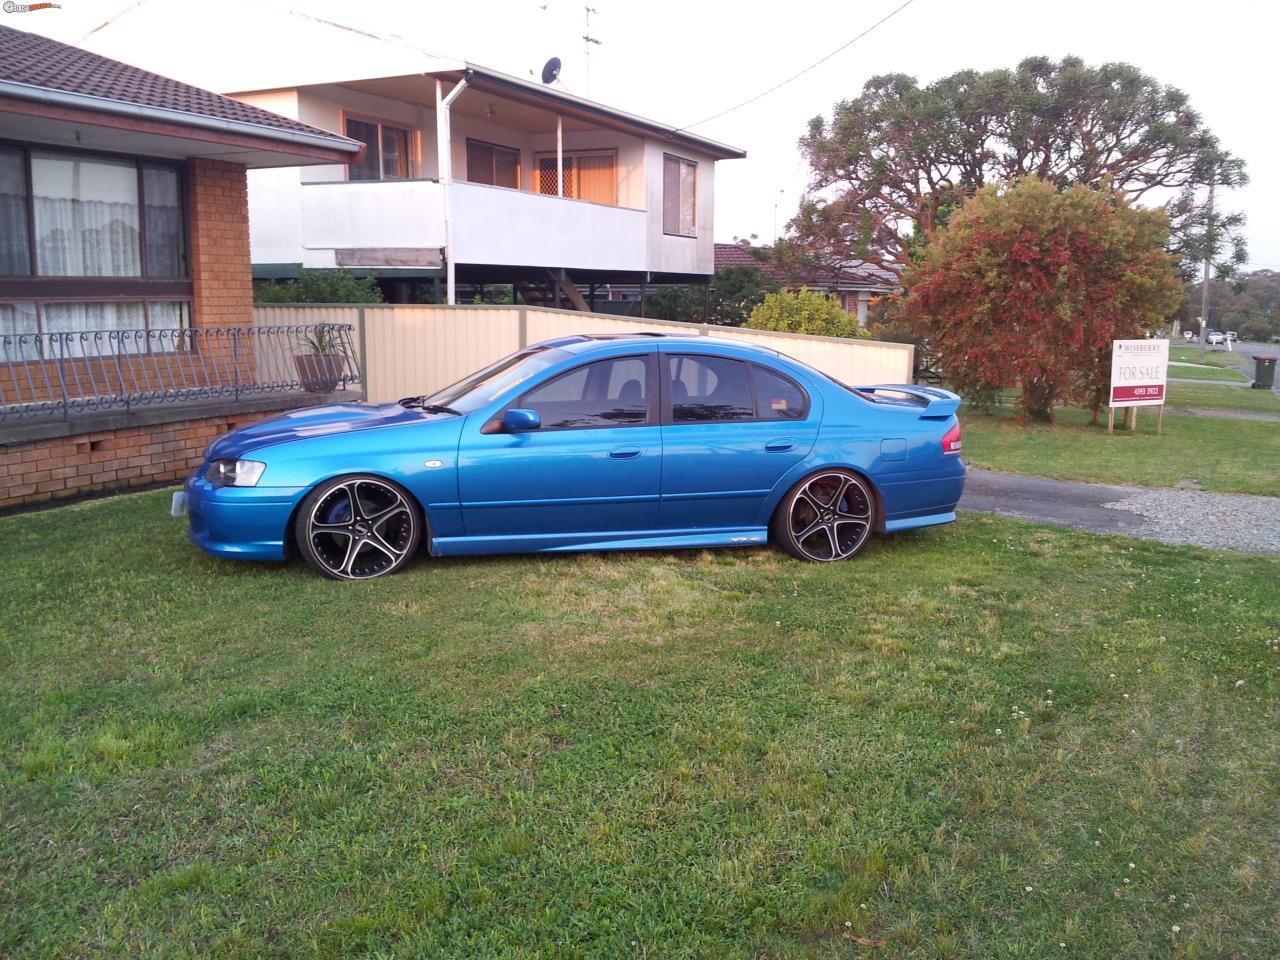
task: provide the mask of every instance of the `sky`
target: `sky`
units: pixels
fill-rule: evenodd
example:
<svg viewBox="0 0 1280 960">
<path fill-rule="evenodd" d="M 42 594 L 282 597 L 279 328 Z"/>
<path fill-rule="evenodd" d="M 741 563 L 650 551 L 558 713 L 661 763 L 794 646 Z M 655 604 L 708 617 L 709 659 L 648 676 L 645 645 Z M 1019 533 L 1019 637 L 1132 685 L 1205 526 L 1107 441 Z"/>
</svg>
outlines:
<svg viewBox="0 0 1280 960">
<path fill-rule="evenodd" d="M 964 68 L 1014 67 L 1023 57 L 1076 55 L 1091 63 L 1126 60 L 1162 82 L 1181 88 L 1225 147 L 1247 162 L 1250 186 L 1218 194 L 1220 207 L 1246 213 L 1251 268 L 1280 269 L 1280 167 L 1276 159 L 1275 37 L 1280 35 L 1280 5 L 1233 0 L 1205 4 L 1175 0 L 1078 0 L 1072 3 L 1033 3 L 1026 0 L 917 0 L 815 69 L 759 100 L 704 124 L 697 122 L 748 99 L 830 54 L 892 11 L 902 0 L 874 3 L 820 0 L 709 2 L 705 0 L 591 0 L 590 33 L 600 44 L 585 44 L 586 12 L 583 2 L 480 0 L 451 4 L 417 0 L 259 0 L 184 0 L 193 26 L 203 17 L 222 19 L 221 29 L 255 31 L 255 13 L 295 12 L 387 36 L 447 57 L 463 59 L 527 78 L 553 55 L 562 58 L 562 86 L 573 93 L 743 148 L 749 157 L 716 165 L 716 240 L 747 238 L 769 243 L 794 212 L 806 185 L 806 167 L 796 145 L 811 117 L 830 114 L 833 103 L 857 96 L 868 77 L 887 72 L 905 72 L 925 83 Z M 171 39 L 148 8 L 178 0 L 62 0 L 62 9 L 0 15 L 0 23 L 92 47 L 112 32 L 137 31 L 139 40 L 161 45 Z M 183 37 L 183 70 L 227 59 L 222 43 L 193 43 Z M 108 20 L 109 30 L 85 35 Z"/>
</svg>

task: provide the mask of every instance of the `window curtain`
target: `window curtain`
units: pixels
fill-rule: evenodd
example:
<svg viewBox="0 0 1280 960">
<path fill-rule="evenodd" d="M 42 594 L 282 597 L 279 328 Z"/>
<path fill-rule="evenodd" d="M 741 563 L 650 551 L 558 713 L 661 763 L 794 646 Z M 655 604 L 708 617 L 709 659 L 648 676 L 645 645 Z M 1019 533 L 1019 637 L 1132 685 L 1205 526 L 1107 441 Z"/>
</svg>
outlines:
<svg viewBox="0 0 1280 960">
<path fill-rule="evenodd" d="M 0 363 L 39 359 L 39 352 L 36 335 L 38 331 L 36 310 L 34 303 L 0 303 Z M 26 334 L 26 340 L 20 339 Z"/>
<path fill-rule="evenodd" d="M 616 205 L 616 180 L 612 155 L 582 155 L 577 157 L 578 189 L 577 198 L 599 204 Z"/>
<path fill-rule="evenodd" d="M 42 308 L 44 333 L 49 334 L 75 334 L 66 338 L 66 352 L 61 355 L 71 357 L 97 356 L 115 353 L 128 354 L 142 354 L 148 352 L 145 334 L 128 332 L 145 330 L 145 316 L 142 302 L 96 302 L 88 303 L 72 302 L 44 304 Z"/>
<path fill-rule="evenodd" d="M 31 272 L 29 238 L 27 215 L 27 192 L 24 156 L 20 150 L 0 148 L 0 276 L 28 276 Z"/>
<path fill-rule="evenodd" d="M 49 154 L 32 154 L 32 175 L 36 228 L 38 274 L 49 276 L 141 276 L 137 169 L 135 165 Z"/>
<path fill-rule="evenodd" d="M 181 186 L 178 170 L 168 167 L 143 166 L 144 212 L 146 231 L 147 272 L 149 276 L 178 278 L 186 276 L 185 236 Z"/>
</svg>

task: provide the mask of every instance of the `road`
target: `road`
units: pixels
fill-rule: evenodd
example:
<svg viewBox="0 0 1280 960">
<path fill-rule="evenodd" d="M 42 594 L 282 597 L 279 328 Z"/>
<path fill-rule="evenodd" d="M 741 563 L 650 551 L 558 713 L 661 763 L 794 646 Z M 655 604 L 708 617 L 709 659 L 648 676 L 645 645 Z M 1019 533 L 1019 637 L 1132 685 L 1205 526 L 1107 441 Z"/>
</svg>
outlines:
<svg viewBox="0 0 1280 960">
<path fill-rule="evenodd" d="M 1255 371 L 1254 357 L 1259 354 L 1265 355 L 1280 356 L 1280 344 L 1273 344 L 1250 341 L 1241 341 L 1232 345 L 1232 349 L 1228 354 L 1235 366 L 1252 379 Z M 1220 354 L 1226 352 L 1224 348 L 1206 348 L 1206 354 L 1211 352 Z M 1277 377 L 1274 386 L 1275 393 L 1280 396 L 1280 377 Z M 1170 375 L 1176 376 L 1173 371 L 1177 368 L 1171 368 Z"/>
</svg>

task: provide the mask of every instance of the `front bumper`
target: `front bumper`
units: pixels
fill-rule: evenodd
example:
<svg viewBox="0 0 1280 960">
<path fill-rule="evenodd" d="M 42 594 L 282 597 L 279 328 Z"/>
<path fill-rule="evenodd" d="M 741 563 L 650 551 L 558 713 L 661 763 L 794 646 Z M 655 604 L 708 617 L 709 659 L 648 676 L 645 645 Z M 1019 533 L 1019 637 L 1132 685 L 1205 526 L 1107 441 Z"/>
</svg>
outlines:
<svg viewBox="0 0 1280 960">
<path fill-rule="evenodd" d="M 295 506 L 305 492 L 305 488 L 271 487 L 225 487 L 216 489 L 204 478 L 202 469 L 191 476 L 184 487 L 191 542 L 211 555 L 223 558 L 262 561 L 280 561 L 286 558 L 285 542 L 288 523 Z"/>
</svg>

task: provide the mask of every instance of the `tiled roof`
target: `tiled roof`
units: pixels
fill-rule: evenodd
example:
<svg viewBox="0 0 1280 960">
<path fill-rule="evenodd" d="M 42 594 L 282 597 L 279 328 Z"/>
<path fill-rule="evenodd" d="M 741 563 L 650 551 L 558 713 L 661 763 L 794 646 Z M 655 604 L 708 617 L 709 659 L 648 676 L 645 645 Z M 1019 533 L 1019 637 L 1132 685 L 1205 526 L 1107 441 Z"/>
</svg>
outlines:
<svg viewBox="0 0 1280 960">
<path fill-rule="evenodd" d="M 768 258 L 768 249 L 761 247 L 750 247 L 737 243 L 716 243 L 715 247 L 714 262 L 716 272 L 732 266 L 749 266 L 759 268 L 768 276 L 779 282 L 795 282 L 816 287 L 827 286 L 854 286 L 892 290 L 899 286 L 899 278 L 894 272 L 874 264 L 856 260 L 840 269 L 824 268 L 815 268 L 803 277 L 789 278 Z"/>
<path fill-rule="evenodd" d="M 735 266 L 750 266 L 758 268 L 772 276 L 775 272 L 774 266 L 768 261 L 766 249 L 748 247 L 738 243 L 715 243 L 714 248 L 714 265 L 717 272 L 722 269 Z M 753 254 L 753 250 L 760 252 L 760 256 Z"/>
<path fill-rule="evenodd" d="M 260 135 L 270 138 L 272 130 L 328 138 L 339 149 L 348 142 L 345 138 L 203 89 L 175 81 L 49 38 L 0 25 L 0 81 L 18 83 L 74 95 L 94 97 L 265 128 Z"/>
</svg>

